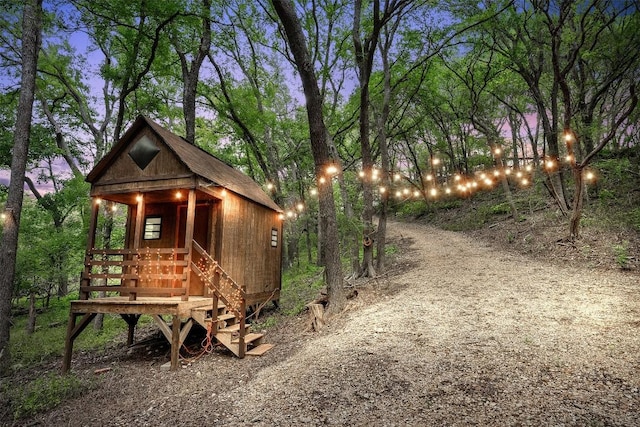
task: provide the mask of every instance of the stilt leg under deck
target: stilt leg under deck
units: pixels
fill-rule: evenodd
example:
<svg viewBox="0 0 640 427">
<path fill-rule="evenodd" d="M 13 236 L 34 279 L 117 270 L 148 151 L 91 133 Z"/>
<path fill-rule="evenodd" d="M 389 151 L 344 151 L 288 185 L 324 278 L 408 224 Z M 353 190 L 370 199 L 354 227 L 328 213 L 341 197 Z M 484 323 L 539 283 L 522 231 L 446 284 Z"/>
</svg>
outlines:
<svg viewBox="0 0 640 427">
<path fill-rule="evenodd" d="M 170 364 L 171 370 L 177 370 L 179 363 L 179 350 L 187 336 L 193 324 L 193 320 L 189 319 L 182 328 L 181 320 L 180 316 L 174 315 L 172 317 L 171 329 L 167 324 L 159 315 L 152 315 L 153 319 L 171 346 L 171 360 Z"/>
<path fill-rule="evenodd" d="M 179 317 L 174 315 L 172 323 L 171 356 L 171 370 L 177 370 L 178 366 L 179 359 L 180 339 L 180 331 L 181 321 Z"/>
<path fill-rule="evenodd" d="M 139 314 L 120 314 L 124 321 L 128 324 L 128 329 L 127 346 L 132 346 L 134 339 L 135 328 L 139 319 L 141 315 Z"/>
<path fill-rule="evenodd" d="M 62 373 L 65 374 L 69 371 L 71 363 L 73 347 L 73 343 L 75 339 L 86 327 L 96 315 L 96 313 L 88 313 L 84 314 L 78 313 L 71 313 L 69 319 L 67 330 L 67 334 L 65 342 L 65 351 L 63 360 Z M 76 318 L 79 316 L 83 316 L 80 322 L 76 326 Z"/>
</svg>

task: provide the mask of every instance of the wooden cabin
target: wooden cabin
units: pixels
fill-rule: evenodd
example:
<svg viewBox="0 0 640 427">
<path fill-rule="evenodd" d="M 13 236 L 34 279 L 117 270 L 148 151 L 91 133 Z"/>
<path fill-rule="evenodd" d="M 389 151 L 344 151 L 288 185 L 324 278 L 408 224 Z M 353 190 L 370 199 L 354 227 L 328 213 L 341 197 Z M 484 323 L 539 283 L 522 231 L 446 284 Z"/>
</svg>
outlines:
<svg viewBox="0 0 640 427">
<path fill-rule="evenodd" d="M 248 308 L 260 306 L 270 301 L 277 303 L 280 297 L 282 252 L 282 211 L 254 180 L 244 174 L 145 117 L 140 116 L 111 150 L 86 177 L 91 186 L 92 208 L 84 270 L 81 277 L 79 301 L 72 301 L 66 343 L 63 372 L 70 368 L 73 341 L 97 313 L 118 313 L 129 325 L 129 345 L 138 319 L 143 314 L 151 315 L 172 345 L 171 366 L 177 368 L 179 347 L 194 322 L 200 323 L 238 356 L 262 353 L 268 345 L 261 344 L 262 337 L 248 332 L 245 316 Z M 95 248 L 98 219 L 106 210 L 105 203 L 110 208 L 127 208 L 124 248 Z M 174 317 L 171 324 L 164 323 L 163 315 Z"/>
</svg>

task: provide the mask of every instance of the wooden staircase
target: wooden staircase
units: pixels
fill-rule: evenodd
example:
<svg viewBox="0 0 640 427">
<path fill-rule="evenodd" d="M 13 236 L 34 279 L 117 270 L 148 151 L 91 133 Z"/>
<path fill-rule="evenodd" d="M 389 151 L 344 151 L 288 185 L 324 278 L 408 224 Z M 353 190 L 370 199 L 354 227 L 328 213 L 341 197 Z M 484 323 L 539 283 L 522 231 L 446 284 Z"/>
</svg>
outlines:
<svg viewBox="0 0 640 427">
<path fill-rule="evenodd" d="M 219 342 L 241 359 L 246 355 L 255 356 L 261 356 L 273 347 L 273 344 L 264 343 L 264 334 L 250 332 L 250 326 L 246 321 L 246 301 L 244 289 L 229 277 L 214 259 L 201 247 L 194 240 L 193 245 L 194 250 L 200 254 L 201 258 L 198 264 L 192 263 L 192 269 L 208 287 L 213 292 L 213 302 L 212 307 L 204 307 L 192 309 L 191 314 L 193 319 L 202 326 Z"/>
</svg>

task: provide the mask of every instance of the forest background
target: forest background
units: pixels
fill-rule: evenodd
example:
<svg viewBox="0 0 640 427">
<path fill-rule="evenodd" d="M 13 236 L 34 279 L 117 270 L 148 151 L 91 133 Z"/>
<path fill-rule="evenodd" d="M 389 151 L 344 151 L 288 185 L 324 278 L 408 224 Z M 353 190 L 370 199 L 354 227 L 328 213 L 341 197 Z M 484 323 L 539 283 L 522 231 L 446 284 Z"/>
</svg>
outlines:
<svg viewBox="0 0 640 427">
<path fill-rule="evenodd" d="M 385 270 L 385 226 L 388 215 L 423 216 L 470 206 L 481 217 L 474 200 L 490 192 L 494 210 L 519 224 L 541 208 L 550 211 L 565 224 L 559 239 L 573 245 L 585 225 L 584 202 L 599 201 L 617 221 L 611 233 L 623 235 L 640 230 L 637 99 L 640 37 L 637 1 L 368 1 L 314 0 L 307 2 L 225 0 L 112 1 L 60 1 L 2 2 L 0 57 L 0 168 L 8 174 L 15 158 L 24 62 L 23 14 L 30 6 L 41 21 L 25 176 L 26 192 L 17 215 L 6 178 L 0 188 L 4 259 L 8 229 L 19 226 L 14 275 L 3 269 L 0 357 L 4 372 L 11 371 L 9 337 L 11 307 L 48 307 L 52 298 L 73 294 L 82 265 L 88 225 L 89 188 L 84 179 L 139 113 L 146 115 L 251 176 L 285 209 L 285 268 L 307 262 L 325 266 L 331 307 L 338 311 L 344 302 L 343 278 L 374 277 Z M 123 243 L 122 212 L 115 212 L 104 236 L 114 248 Z M 618 244 L 621 267 L 634 260 L 634 239 L 621 237 Z M 602 186 L 606 178 L 620 183 L 624 195 Z M 616 212 L 622 199 L 626 208 Z"/>
</svg>

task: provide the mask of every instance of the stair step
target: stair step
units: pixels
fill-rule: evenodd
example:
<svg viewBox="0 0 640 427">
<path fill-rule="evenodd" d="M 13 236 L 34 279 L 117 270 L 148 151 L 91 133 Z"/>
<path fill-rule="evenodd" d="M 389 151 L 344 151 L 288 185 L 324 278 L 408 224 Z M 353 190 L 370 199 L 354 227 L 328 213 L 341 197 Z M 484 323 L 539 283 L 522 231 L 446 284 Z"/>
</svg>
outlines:
<svg viewBox="0 0 640 427">
<path fill-rule="evenodd" d="M 258 333 L 248 333 L 250 334 L 246 334 L 244 339 L 245 343 L 245 344 L 249 344 L 264 337 L 264 334 Z M 238 343 L 240 339 L 236 338 L 235 338 L 230 342 L 234 343 Z"/>
<path fill-rule="evenodd" d="M 268 351 L 274 347 L 274 345 L 273 344 L 265 343 L 266 344 L 261 344 L 252 349 L 245 352 L 245 355 L 254 356 L 261 356 Z"/>
<path fill-rule="evenodd" d="M 223 328 L 219 329 L 218 332 L 225 333 L 231 333 L 238 332 L 240 329 L 240 325 L 239 323 Z M 250 326 L 249 324 L 245 324 L 245 330 L 249 328 Z"/>
<path fill-rule="evenodd" d="M 225 321 L 233 319 L 237 318 L 236 317 L 236 316 L 230 313 L 225 313 L 227 314 L 218 315 L 218 320 L 221 321 Z"/>
</svg>

